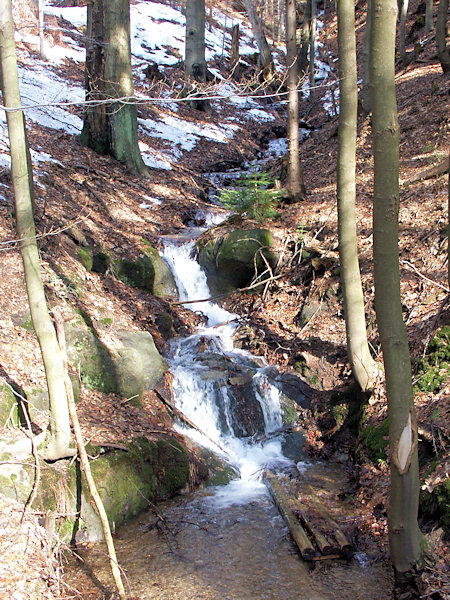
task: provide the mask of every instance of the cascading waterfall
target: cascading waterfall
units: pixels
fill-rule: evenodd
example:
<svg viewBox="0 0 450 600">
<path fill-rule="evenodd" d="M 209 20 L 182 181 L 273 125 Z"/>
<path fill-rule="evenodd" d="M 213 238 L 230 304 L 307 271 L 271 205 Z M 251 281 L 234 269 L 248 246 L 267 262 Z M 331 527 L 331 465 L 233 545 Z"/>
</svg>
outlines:
<svg viewBox="0 0 450 600">
<path fill-rule="evenodd" d="M 237 326 L 237 317 L 211 301 L 185 305 L 204 316 L 204 322 L 194 335 L 172 342 L 169 360 L 174 377 L 173 390 L 176 405 L 206 436 L 195 430 L 182 430 L 199 443 L 221 454 L 239 470 L 241 478 L 228 486 L 228 491 L 222 490 L 215 497 L 232 497 L 234 503 L 239 498 L 259 494 L 265 488 L 256 478 L 264 466 L 290 462 L 283 456 L 281 449 L 281 439 L 276 436 L 265 443 L 257 443 L 252 438 L 257 437 L 249 425 L 238 420 L 239 406 L 246 412 L 248 402 L 254 401 L 253 411 L 260 414 L 264 430 L 257 433 L 266 434 L 282 427 L 282 416 L 279 390 L 271 384 L 265 373 L 266 366 L 262 360 L 245 351 L 233 348 L 233 335 Z M 166 244 L 162 256 L 171 268 L 177 284 L 181 301 L 202 300 L 211 296 L 205 275 L 200 266 L 193 257 L 194 241 L 178 245 L 172 241 Z M 241 384 L 236 389 L 228 380 Z"/>
</svg>

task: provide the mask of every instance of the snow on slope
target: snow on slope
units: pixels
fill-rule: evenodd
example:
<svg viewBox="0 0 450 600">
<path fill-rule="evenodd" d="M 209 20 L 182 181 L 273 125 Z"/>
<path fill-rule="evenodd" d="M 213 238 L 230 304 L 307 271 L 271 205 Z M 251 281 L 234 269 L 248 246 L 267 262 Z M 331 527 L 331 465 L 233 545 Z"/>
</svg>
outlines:
<svg viewBox="0 0 450 600">
<path fill-rule="evenodd" d="M 86 21 L 86 7 L 58 7 L 47 4 L 44 12 L 63 18 L 74 26 L 80 34 L 78 43 L 74 40 L 73 29 L 70 36 L 63 30 L 63 40 L 66 45 L 55 45 L 50 50 L 50 62 L 45 62 L 22 53 L 23 60 L 19 66 L 20 87 L 23 105 L 33 107 L 26 110 L 26 119 L 42 126 L 76 135 L 80 133 L 83 120 L 71 113 L 66 103 L 81 103 L 84 99 L 83 80 L 78 86 L 68 82 L 58 74 L 58 66 L 65 61 L 72 61 L 82 66 L 85 55 L 82 34 Z M 177 63 L 184 55 L 185 18 L 181 11 L 158 2 L 142 1 L 131 6 L 132 66 L 141 66 L 148 61 L 157 63 L 162 68 Z M 176 161 L 183 151 L 190 151 L 202 137 L 225 144 L 239 127 L 231 118 L 216 125 L 200 126 L 174 116 L 177 105 L 168 98 L 165 106 L 170 106 L 172 115 L 161 114 L 160 119 L 139 119 L 140 131 L 145 131 L 148 135 L 166 141 L 165 148 L 157 151 L 144 142 L 140 142 L 144 160 L 148 166 L 161 169 L 171 169 L 171 161 Z M 220 94 L 243 109 L 243 119 L 248 118 L 258 122 L 272 120 L 273 116 L 250 98 L 233 97 L 236 91 L 230 82 L 223 82 Z M 213 26 L 211 31 L 206 30 L 206 57 L 209 61 L 215 56 L 228 55 L 231 34 Z M 5 113 L 0 110 L 0 166 L 10 166 Z M 249 30 L 241 24 L 241 54 L 255 52 Z M 236 21 L 215 9 L 214 17 L 220 26 L 230 28 Z M 17 34 L 17 38 L 37 48 L 38 37 L 29 35 L 25 38 Z M 36 148 L 33 159 L 36 163 L 45 161 L 48 155 L 40 154 Z"/>
</svg>

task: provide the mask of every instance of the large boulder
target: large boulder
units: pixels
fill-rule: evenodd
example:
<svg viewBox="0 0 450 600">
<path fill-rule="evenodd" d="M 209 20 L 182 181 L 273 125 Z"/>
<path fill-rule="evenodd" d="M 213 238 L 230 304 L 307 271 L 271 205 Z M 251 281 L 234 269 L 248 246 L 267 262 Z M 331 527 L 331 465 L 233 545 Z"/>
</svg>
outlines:
<svg viewBox="0 0 450 600">
<path fill-rule="evenodd" d="M 178 297 L 178 292 L 174 278 L 168 266 L 161 258 L 157 250 L 149 244 L 147 244 L 142 255 L 137 260 L 133 260 L 125 258 L 116 262 L 115 267 L 120 278 L 126 283 L 135 287 L 149 291 L 156 296 L 161 297 Z"/>
<path fill-rule="evenodd" d="M 275 259 L 272 249 L 273 239 L 270 231 L 266 229 L 257 229 L 237 230 L 225 233 L 218 229 L 216 233 L 208 234 L 213 237 L 199 239 L 197 245 L 199 262 L 205 271 L 207 276 L 210 289 L 213 294 L 227 292 L 233 289 L 245 287 L 251 282 L 256 273 L 261 273 L 267 269 L 267 262 L 273 266 Z"/>
<path fill-rule="evenodd" d="M 126 446 L 126 451 L 104 451 L 100 448 L 88 446 L 89 453 L 95 456 L 90 462 L 91 470 L 110 522 L 118 528 L 134 517 L 151 503 L 168 497 L 189 487 L 195 468 L 198 481 L 207 477 L 206 467 L 173 437 L 168 436 L 155 440 L 140 438 Z M 95 542 L 103 539 L 103 530 L 84 476 L 77 463 L 64 461 L 54 465 L 43 463 L 41 467 L 41 482 L 36 491 L 31 508 L 43 514 L 50 530 L 54 531 L 68 543 L 74 538 L 80 542 Z M 30 497 L 35 478 L 35 466 L 30 443 L 25 447 L 23 437 L 15 440 L 0 440 L 0 484 L 2 492 L 5 496 L 24 502 Z"/>
<path fill-rule="evenodd" d="M 65 325 L 68 359 L 79 374 L 82 384 L 89 388 L 106 393 L 114 393 L 124 398 L 131 399 L 131 403 L 138 405 L 144 391 L 153 389 L 158 381 L 167 369 L 167 364 L 159 353 L 149 332 L 124 330 L 115 332 L 116 344 L 113 353 L 99 338 L 93 329 L 77 321 Z"/>
</svg>

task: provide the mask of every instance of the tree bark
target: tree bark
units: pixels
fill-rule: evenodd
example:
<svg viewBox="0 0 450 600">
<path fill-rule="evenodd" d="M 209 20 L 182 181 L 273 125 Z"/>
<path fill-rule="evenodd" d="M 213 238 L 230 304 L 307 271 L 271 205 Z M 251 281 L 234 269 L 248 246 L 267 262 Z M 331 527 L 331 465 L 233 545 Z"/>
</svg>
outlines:
<svg viewBox="0 0 450 600">
<path fill-rule="evenodd" d="M 111 102 L 88 105 L 85 110 L 83 129 L 81 135 L 81 143 L 102 154 L 107 154 L 126 164 L 130 171 L 144 176 L 148 174 L 139 150 L 137 131 L 137 112 L 136 105 L 132 100 L 134 93 L 131 65 L 130 16 L 129 0 L 94 0 L 87 5 L 87 40 L 85 78 L 86 100 L 90 102 L 110 100 Z M 127 98 L 126 103 L 114 100 L 119 98 Z"/>
<path fill-rule="evenodd" d="M 266 38 L 265 34 L 260 25 L 260 21 L 253 3 L 254 0 L 244 0 L 245 5 L 255 39 L 259 52 L 260 58 L 261 72 L 266 79 L 270 79 L 274 71 L 272 53 Z"/>
<path fill-rule="evenodd" d="M 38 0 L 38 9 L 39 31 L 39 53 L 41 60 L 48 61 L 48 55 L 46 45 L 44 25 L 44 13 L 43 0 Z"/>
<path fill-rule="evenodd" d="M 371 16 L 372 8 L 372 0 L 367 0 L 367 8 L 364 33 L 363 42 L 363 58 L 362 62 L 363 66 L 363 77 L 361 97 L 361 104 L 363 109 L 366 114 L 370 114 L 371 110 L 370 105 L 369 73 L 369 64 L 370 42 Z"/>
<path fill-rule="evenodd" d="M 353 375 L 362 390 L 366 391 L 372 387 L 376 373 L 376 365 L 370 354 L 367 338 L 363 296 L 358 258 L 355 201 L 356 201 L 356 148 L 357 126 L 357 106 L 358 98 L 354 0 L 337 0 L 340 107 L 338 137 L 337 179 L 337 197 L 340 263 L 347 341 L 347 349 Z"/>
<path fill-rule="evenodd" d="M 308 64 L 308 54 L 310 42 L 311 9 L 311 0 L 306 0 L 306 8 L 303 21 L 301 33 L 300 45 L 298 63 L 299 76 L 302 80 L 307 72 Z"/>
<path fill-rule="evenodd" d="M 395 36 L 397 7 L 396 0 L 373 0 L 371 32 L 370 75 L 374 160 L 374 183 L 373 206 L 375 306 L 385 370 L 389 428 L 391 485 L 388 521 L 391 556 L 395 569 L 399 572 L 407 572 L 420 557 L 421 534 L 417 522 L 419 491 L 419 479 L 416 423 L 409 351 L 405 324 L 403 320 L 401 303 L 398 242 L 399 186 L 399 134 L 395 90 Z"/>
<path fill-rule="evenodd" d="M 59 349 L 55 330 L 49 314 L 40 271 L 40 261 L 37 245 L 32 203 L 32 190 L 29 155 L 26 140 L 24 116 L 22 110 L 6 111 L 11 157 L 11 166 L 15 200 L 16 222 L 24 269 L 25 280 L 32 321 L 41 350 L 47 382 L 50 406 L 50 420 L 48 434 L 41 452 L 45 459 L 53 460 L 74 455 L 74 450 L 69 447 L 71 436 L 66 392 L 64 382 L 64 371 L 63 358 Z M 0 47 L 1 83 L 5 108 L 14 109 L 21 106 L 14 35 L 14 27 L 10 0 L 0 3 Z"/>
<path fill-rule="evenodd" d="M 311 0 L 311 11 L 310 32 L 309 55 L 309 76 L 310 92 L 309 96 L 311 101 L 313 101 L 315 93 L 315 54 L 316 26 L 316 0 Z"/>
<path fill-rule="evenodd" d="M 206 82 L 205 38 L 205 0 L 187 0 L 186 5 L 186 29 L 185 52 L 185 72 L 188 77 L 194 81 L 204 83 Z"/>
<path fill-rule="evenodd" d="M 446 44 L 447 22 L 447 16 L 449 0 L 439 0 L 436 28 L 436 44 L 438 57 L 444 74 L 450 71 L 450 54 Z"/>
<path fill-rule="evenodd" d="M 296 36 L 296 9 L 295 0 L 286 0 L 286 32 L 287 66 L 288 106 L 287 122 L 288 126 L 289 154 L 287 189 L 291 202 L 296 202 L 306 197 L 306 191 L 303 178 L 303 172 L 300 157 L 299 122 L 299 91 L 298 62 Z"/>
<path fill-rule="evenodd" d="M 408 8 L 409 0 L 401 0 L 400 7 L 400 12 L 399 35 L 399 53 L 402 64 L 405 66 L 407 65 L 406 40 L 406 20 Z"/>
<path fill-rule="evenodd" d="M 426 4 L 425 25 L 425 33 L 429 33 L 432 31 L 433 27 L 433 0 L 426 0 Z"/>
</svg>

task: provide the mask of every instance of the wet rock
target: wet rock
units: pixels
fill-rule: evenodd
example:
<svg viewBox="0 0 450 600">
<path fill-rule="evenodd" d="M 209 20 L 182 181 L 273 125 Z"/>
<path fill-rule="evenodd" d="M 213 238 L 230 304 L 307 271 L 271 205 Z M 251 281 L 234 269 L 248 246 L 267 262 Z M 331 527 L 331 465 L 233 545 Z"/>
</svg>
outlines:
<svg viewBox="0 0 450 600">
<path fill-rule="evenodd" d="M 200 238 L 198 242 L 199 262 L 206 272 L 210 289 L 213 294 L 225 292 L 238 288 L 245 287 L 250 284 L 256 273 L 262 272 L 267 269 L 266 261 L 273 266 L 275 259 L 272 250 L 273 240 L 270 231 L 265 229 L 251 229 L 249 230 L 236 230 L 229 233 L 222 233 L 218 230 L 217 235 L 207 240 Z"/>
</svg>

